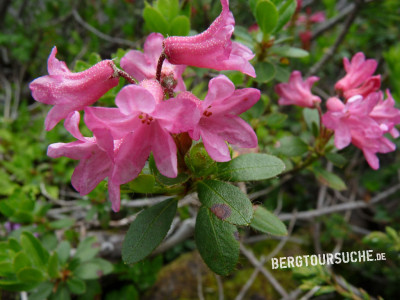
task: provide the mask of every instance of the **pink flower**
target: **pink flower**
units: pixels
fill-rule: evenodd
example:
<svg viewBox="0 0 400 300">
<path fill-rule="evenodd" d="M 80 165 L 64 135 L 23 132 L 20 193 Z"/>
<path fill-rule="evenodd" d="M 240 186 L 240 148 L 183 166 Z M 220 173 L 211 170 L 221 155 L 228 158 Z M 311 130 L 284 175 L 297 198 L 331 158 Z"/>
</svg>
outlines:
<svg viewBox="0 0 400 300">
<path fill-rule="evenodd" d="M 146 39 L 144 46 L 144 52 L 133 50 L 130 51 L 122 58 L 120 63 L 123 69 L 127 71 L 132 76 L 139 81 L 146 79 L 155 79 L 158 60 L 163 50 L 162 42 L 164 38 L 160 33 L 151 33 Z M 183 65 L 173 65 L 166 60 L 163 64 L 161 75 L 161 83 L 165 80 L 173 80 L 176 86 L 174 91 L 185 91 L 186 89 L 182 78 L 182 74 L 186 67 Z"/>
<path fill-rule="evenodd" d="M 239 43 L 230 40 L 234 30 L 234 26 L 235 22 L 232 14 L 229 10 L 229 0 L 221 0 L 222 7 L 222 11 L 218 18 L 213 22 L 207 30 L 195 36 L 183 37 L 168 37 L 163 42 L 164 51 L 170 63 L 174 64 L 187 65 L 218 70 L 238 70 L 252 77 L 256 76 L 254 68 L 249 62 L 254 56 L 251 50 L 245 46 Z"/>
<path fill-rule="evenodd" d="M 325 21 L 326 19 L 325 12 L 321 11 L 315 13 L 309 17 L 309 21 L 312 23 L 321 23 Z"/>
<path fill-rule="evenodd" d="M 109 128 L 115 139 L 122 139 L 117 153 L 115 157 L 115 166 L 112 177 L 114 182 L 126 183 L 137 177 L 143 168 L 150 153 L 152 151 L 158 170 L 167 177 L 177 177 L 177 149 L 173 138 L 170 133 L 186 132 L 192 128 L 199 118 L 195 103 L 188 100 L 176 99 L 163 100 L 163 91 L 161 86 L 156 80 L 144 80 L 138 85 L 128 85 L 119 92 L 116 98 L 118 109 L 112 108 L 91 107 L 85 108 L 85 122 L 89 125 Z"/>
<path fill-rule="evenodd" d="M 189 135 L 196 141 L 201 137 L 206 150 L 212 159 L 221 162 L 231 160 L 229 148 L 225 141 L 242 148 L 253 148 L 257 146 L 257 137 L 250 125 L 249 125 L 238 116 L 252 107 L 260 99 L 260 91 L 256 89 L 250 88 L 236 90 L 234 85 L 225 75 L 221 75 L 209 81 L 209 89 L 204 101 L 201 101 L 192 94 L 188 92 L 182 93 L 178 95 L 177 99 L 189 99 L 196 103 L 201 117 L 194 129 L 189 131 Z"/>
<path fill-rule="evenodd" d="M 49 112 L 46 118 L 45 123 L 46 130 L 50 130 L 61 120 L 67 117 L 70 112 L 81 110 L 85 107 L 94 103 L 110 89 L 118 85 L 119 79 L 114 77 L 114 71 L 111 65 L 113 61 L 107 60 L 103 60 L 87 70 L 79 73 L 72 73 L 68 68 L 65 63 L 55 58 L 58 49 L 54 46 L 48 60 L 48 71 L 49 75 L 43 76 L 31 82 L 30 87 L 34 99 L 40 102 L 54 106 Z"/>
<path fill-rule="evenodd" d="M 351 89 L 344 92 L 343 95 L 345 99 L 348 99 L 354 96 L 359 95 L 363 97 L 367 97 L 370 93 L 376 92 L 380 88 L 381 82 L 381 77 L 382 76 L 378 75 L 376 76 L 372 76 L 370 77 L 358 88 Z"/>
<path fill-rule="evenodd" d="M 59 143 L 51 144 L 48 148 L 47 155 L 53 158 L 57 158 L 63 156 L 80 161 L 73 173 L 71 180 L 72 185 L 81 195 L 85 195 L 92 191 L 99 183 L 107 177 L 109 178 L 108 184 L 109 196 L 112 203 L 113 210 L 117 212 L 120 207 L 120 189 L 119 191 L 120 182 L 111 180 L 111 176 L 114 168 L 114 157 L 117 152 L 120 141 L 114 140 L 109 130 L 104 128 L 88 127 L 93 131 L 94 137 L 84 137 L 79 130 L 79 124 L 80 116 L 78 111 L 73 111 L 66 119 L 64 126 L 78 141 L 67 143 Z"/>
<path fill-rule="evenodd" d="M 343 93 L 350 90 L 358 88 L 361 85 L 372 76 L 375 71 L 377 67 L 377 62 L 373 59 L 369 59 L 365 60 L 365 55 L 361 52 L 356 53 L 350 61 L 346 58 L 343 59 L 344 66 L 347 73 L 346 76 L 339 80 L 335 85 L 335 89 Z"/>
<path fill-rule="evenodd" d="M 395 101 L 391 95 L 389 90 L 386 90 L 387 98 L 385 101 L 383 98 L 383 92 L 375 93 L 379 100 L 377 104 L 373 109 L 369 115 L 373 119 L 380 124 L 381 129 L 385 132 L 388 132 L 395 138 L 399 137 L 399 133 L 395 126 L 395 125 L 400 124 L 400 110 L 394 107 L 395 105 Z"/>
<path fill-rule="evenodd" d="M 332 98 L 328 99 L 327 104 L 328 112 L 323 115 L 322 120 L 323 124 L 328 128 L 334 130 L 335 138 L 335 145 L 338 149 L 342 149 L 351 143 L 362 150 L 367 161 L 373 169 L 379 169 L 379 161 L 375 153 L 387 153 L 395 150 L 395 145 L 390 141 L 384 137 L 384 133 L 388 131 L 390 127 L 385 124 L 386 117 L 390 115 L 389 119 L 398 120 L 398 112 L 392 111 L 391 104 L 382 101 L 382 95 L 379 93 L 370 93 L 367 98 L 363 99 L 363 97 L 358 95 L 350 98 L 345 105 L 337 98 Z M 384 120 L 380 123 L 379 124 L 379 120 Z M 392 127 L 393 129 L 393 124 L 389 122 Z M 378 109 L 373 113 L 376 108 Z"/>
<path fill-rule="evenodd" d="M 303 82 L 301 72 L 297 71 L 293 71 L 289 79 L 289 83 L 282 83 L 275 86 L 275 91 L 280 97 L 278 101 L 279 105 L 297 105 L 297 106 L 313 108 L 316 103 L 320 103 L 321 99 L 311 93 L 311 88 L 314 83 L 319 80 L 319 77 L 313 76 L 308 78 Z"/>
</svg>

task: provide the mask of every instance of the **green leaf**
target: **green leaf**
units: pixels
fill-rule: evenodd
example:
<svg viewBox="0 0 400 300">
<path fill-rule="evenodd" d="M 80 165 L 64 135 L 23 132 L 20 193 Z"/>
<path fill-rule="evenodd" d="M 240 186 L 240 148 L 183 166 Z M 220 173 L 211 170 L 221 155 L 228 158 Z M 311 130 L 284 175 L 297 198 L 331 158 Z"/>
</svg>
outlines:
<svg viewBox="0 0 400 300">
<path fill-rule="evenodd" d="M 344 183 L 342 179 L 333 173 L 319 167 L 314 167 L 314 169 L 313 169 L 318 180 L 319 181 L 323 184 L 328 186 L 331 188 L 339 191 L 346 190 L 347 188 L 346 184 Z"/>
<path fill-rule="evenodd" d="M 70 294 L 66 286 L 64 285 L 60 286 L 59 286 L 56 292 L 52 296 L 50 299 L 51 300 L 70 300 L 71 298 Z"/>
<path fill-rule="evenodd" d="M 30 259 L 26 253 L 24 252 L 20 252 L 14 257 L 13 264 L 13 268 L 15 273 L 16 273 L 20 270 L 26 267 L 31 267 L 32 265 L 32 263 Z M 0 267 L 2 270 L 3 268 L 4 267 Z"/>
<path fill-rule="evenodd" d="M 347 163 L 347 159 L 342 155 L 337 153 L 331 152 L 327 153 L 326 154 L 326 158 L 330 161 L 336 166 L 338 167 L 342 167 Z"/>
<path fill-rule="evenodd" d="M 274 78 L 276 73 L 275 66 L 275 65 L 269 62 L 260 62 L 255 64 L 255 69 L 257 76 L 255 79 L 255 81 L 262 83 L 264 83 L 268 82 Z"/>
<path fill-rule="evenodd" d="M 243 192 L 237 187 L 225 182 L 213 180 L 206 180 L 198 182 L 198 195 L 201 203 L 211 210 L 212 213 L 222 220 L 237 225 L 246 225 L 250 224 L 253 214 L 252 206 L 251 202 Z"/>
<path fill-rule="evenodd" d="M 155 177 L 152 175 L 144 174 L 140 174 L 140 175 L 133 180 L 134 181 L 129 182 L 129 187 L 132 191 L 140 193 L 152 193 L 154 188 L 155 181 Z"/>
<path fill-rule="evenodd" d="M 13 280 L 5 279 L 0 279 L 0 289 L 3 289 L 9 291 L 28 291 L 36 287 L 39 284 L 35 283 L 22 282 L 12 279 Z"/>
<path fill-rule="evenodd" d="M 174 19 L 178 14 L 180 9 L 179 4 L 179 0 L 158 0 L 157 3 L 157 8 L 160 13 L 164 16 L 165 16 L 167 21 L 170 21 Z"/>
<path fill-rule="evenodd" d="M 306 143 L 301 139 L 299 137 L 291 136 L 286 136 L 279 140 L 279 147 L 275 148 L 277 152 L 286 156 L 289 157 L 301 156 L 302 155 L 308 151 L 308 147 Z"/>
<path fill-rule="evenodd" d="M 96 239 L 96 237 L 91 236 L 93 237 L 88 237 L 84 240 L 80 242 L 75 253 L 74 258 L 80 259 L 81 263 L 89 260 L 95 257 L 100 250 L 98 246 L 95 245 Z"/>
<path fill-rule="evenodd" d="M 81 279 L 76 277 L 72 277 L 67 280 L 67 286 L 72 294 L 84 294 L 86 290 L 86 286 L 85 282 Z"/>
<path fill-rule="evenodd" d="M 14 270 L 13 265 L 11 262 L 0 262 L 0 276 L 7 276 L 12 275 L 14 274 Z"/>
<path fill-rule="evenodd" d="M 189 34 L 190 28 L 190 21 L 188 17 L 184 16 L 181 15 L 174 18 L 170 25 L 169 30 L 169 34 L 173 36 L 186 36 Z"/>
<path fill-rule="evenodd" d="M 274 46 L 270 48 L 271 53 L 273 53 L 283 57 L 290 57 L 297 58 L 301 58 L 309 56 L 309 53 L 306 51 L 302 49 L 293 47 L 285 46 Z"/>
<path fill-rule="evenodd" d="M 277 9 L 275 5 L 271 2 L 267 0 L 259 0 L 256 6 L 255 11 L 255 15 L 257 22 L 264 34 L 267 34 L 271 32 L 276 26 L 278 22 L 279 14 Z"/>
<path fill-rule="evenodd" d="M 197 216 L 195 230 L 195 241 L 200 254 L 205 262 L 211 270 L 218 274 L 225 276 L 232 272 L 235 267 L 239 257 L 239 243 L 237 239 L 238 235 L 237 229 L 234 225 L 224 222 L 219 219 L 206 207 L 202 206 Z"/>
<path fill-rule="evenodd" d="M 287 115 L 281 113 L 275 112 L 270 114 L 265 118 L 266 124 L 266 126 L 276 128 L 282 125 L 283 122 L 287 119 Z"/>
<path fill-rule="evenodd" d="M 241 155 L 228 162 L 222 163 L 218 163 L 218 170 L 216 175 L 220 179 L 228 181 L 240 181 L 261 180 L 268 179 L 274 177 L 278 175 L 285 169 L 285 165 L 280 159 L 276 157 L 271 155 L 254 153 L 247 154 Z"/>
<path fill-rule="evenodd" d="M 286 227 L 282 221 L 276 216 L 263 207 L 261 206 L 254 206 L 254 216 L 250 226 L 255 229 L 261 232 L 278 236 L 284 236 L 288 234 Z"/>
<path fill-rule="evenodd" d="M 26 267 L 17 272 L 17 277 L 21 282 L 28 283 L 38 283 L 44 280 L 44 276 L 42 272 L 39 269 L 30 267 Z"/>
<path fill-rule="evenodd" d="M 62 241 L 58 246 L 56 250 L 56 252 L 57 252 L 60 264 L 62 265 L 66 263 L 70 255 L 70 251 L 71 247 L 70 243 L 67 241 Z"/>
<path fill-rule="evenodd" d="M 79 265 L 74 271 L 73 274 L 77 277 L 81 279 L 86 280 L 98 279 L 103 273 L 100 266 L 96 263 L 89 261 Z"/>
<path fill-rule="evenodd" d="M 144 8 L 143 15 L 143 17 L 145 21 L 147 28 L 151 31 L 158 32 L 166 36 L 168 32 L 169 27 L 167 22 L 163 15 L 156 9 L 148 5 Z"/>
<path fill-rule="evenodd" d="M 61 229 L 68 228 L 74 225 L 75 221 L 74 219 L 70 218 L 65 218 L 63 219 L 57 220 L 49 223 L 49 227 L 52 229 Z"/>
<path fill-rule="evenodd" d="M 142 211 L 132 223 L 125 237 L 122 249 L 122 257 L 124 262 L 129 264 L 138 262 L 147 256 L 159 245 L 166 235 L 176 213 L 177 205 L 177 201 L 172 198 L 164 201 Z"/>
<path fill-rule="evenodd" d="M 29 300 L 44 300 L 48 299 L 48 298 L 52 292 L 52 290 L 54 286 L 55 285 L 49 282 L 43 282 L 30 294 L 29 295 Z"/>
<path fill-rule="evenodd" d="M 44 248 L 41 244 L 39 240 L 34 237 L 31 233 L 27 232 L 22 232 L 20 239 L 20 243 L 27 254 L 28 252 L 34 264 L 38 266 L 44 266 L 47 264 L 49 257 L 49 253 Z"/>
<path fill-rule="evenodd" d="M 54 252 L 52 256 L 50 257 L 48 265 L 48 274 L 50 278 L 55 278 L 59 277 L 59 261 L 58 257 L 57 252 Z"/>
<path fill-rule="evenodd" d="M 297 1 L 295 0 L 285 0 L 287 1 L 282 1 L 278 6 L 278 8 L 279 18 L 276 26 L 274 30 L 276 33 L 280 31 L 284 26 L 284 25 L 290 21 L 293 15 L 296 10 L 297 5 Z"/>
</svg>

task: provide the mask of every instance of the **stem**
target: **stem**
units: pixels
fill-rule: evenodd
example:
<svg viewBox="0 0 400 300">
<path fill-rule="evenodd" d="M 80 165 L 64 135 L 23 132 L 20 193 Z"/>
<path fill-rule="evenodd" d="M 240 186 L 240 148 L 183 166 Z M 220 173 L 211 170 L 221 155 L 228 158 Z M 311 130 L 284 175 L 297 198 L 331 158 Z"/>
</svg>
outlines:
<svg viewBox="0 0 400 300">
<path fill-rule="evenodd" d="M 162 53 L 158 61 L 156 73 L 156 79 L 160 84 L 161 76 L 162 66 L 164 61 L 166 58 L 166 57 L 165 53 Z"/>
<path fill-rule="evenodd" d="M 133 84 L 138 84 L 138 82 L 132 77 L 129 74 L 122 70 L 117 67 L 113 61 L 110 61 L 110 66 L 113 68 L 114 72 L 113 76 L 111 77 L 118 77 L 116 76 L 122 77 L 130 83 Z"/>
</svg>

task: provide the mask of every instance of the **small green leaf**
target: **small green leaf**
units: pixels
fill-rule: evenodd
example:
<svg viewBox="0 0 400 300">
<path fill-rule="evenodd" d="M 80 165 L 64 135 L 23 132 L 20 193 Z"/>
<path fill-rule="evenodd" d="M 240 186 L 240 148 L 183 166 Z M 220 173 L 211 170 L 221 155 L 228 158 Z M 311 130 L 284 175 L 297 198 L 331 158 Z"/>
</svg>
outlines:
<svg viewBox="0 0 400 300">
<path fill-rule="evenodd" d="M 86 290 L 86 286 L 85 282 L 81 279 L 76 277 L 72 277 L 67 280 L 67 286 L 71 293 L 76 294 L 84 294 Z"/>
<path fill-rule="evenodd" d="M 134 181 L 129 182 L 129 187 L 132 191 L 140 193 L 152 193 L 154 188 L 155 181 L 155 177 L 152 175 L 144 174 L 140 174 L 140 175 L 133 180 Z"/>
<path fill-rule="evenodd" d="M 297 5 L 297 1 L 295 0 L 285 0 L 287 1 L 282 1 L 278 6 L 278 8 L 279 18 L 276 26 L 274 30 L 274 32 L 279 32 L 291 19 L 293 15 L 296 10 Z"/>
<path fill-rule="evenodd" d="M 124 241 L 122 249 L 122 257 L 124 262 L 129 264 L 138 262 L 147 256 L 159 245 L 166 235 L 176 213 L 177 206 L 177 202 L 175 199 L 171 198 L 142 211 L 131 224 Z"/>
<path fill-rule="evenodd" d="M 319 181 L 323 184 L 328 186 L 331 188 L 339 191 L 346 190 L 347 188 L 346 184 L 344 183 L 342 179 L 333 173 L 319 167 L 315 167 L 314 170 L 316 176 L 318 180 Z"/>
<path fill-rule="evenodd" d="M 70 294 L 66 286 L 64 285 L 60 286 L 59 286 L 56 292 L 51 296 L 50 300 L 70 300 L 71 298 Z"/>
<path fill-rule="evenodd" d="M 211 270 L 218 274 L 225 276 L 232 272 L 236 265 L 239 255 L 239 250 L 238 233 L 235 226 L 226 222 L 219 220 L 207 207 L 201 207 L 197 216 L 195 230 L 195 241 L 200 254 L 205 262 Z"/>
<path fill-rule="evenodd" d="M 21 282 L 28 283 L 38 283 L 44 280 L 44 276 L 42 272 L 38 269 L 30 267 L 26 267 L 17 272 L 17 277 Z"/>
<path fill-rule="evenodd" d="M 331 152 L 326 154 L 326 158 L 334 164 L 335 166 L 342 167 L 347 163 L 347 159 L 342 155 L 337 153 Z"/>
<path fill-rule="evenodd" d="M 167 22 L 163 15 L 156 9 L 148 5 L 144 8 L 143 13 L 143 17 L 145 21 L 147 28 L 151 31 L 158 32 L 166 36 L 168 32 L 169 27 Z"/>
<path fill-rule="evenodd" d="M 93 237 L 88 237 L 84 240 L 80 242 L 75 253 L 74 258 L 80 259 L 81 263 L 89 260 L 95 257 L 100 250 L 98 246 L 95 245 L 96 239 L 96 237 L 91 236 Z"/>
<path fill-rule="evenodd" d="M 190 28 L 190 22 L 189 18 L 186 17 L 181 15 L 174 18 L 170 25 L 169 30 L 169 34 L 173 36 L 186 36 L 189 34 Z"/>
<path fill-rule="evenodd" d="M 12 275 L 14 274 L 14 270 L 13 265 L 11 262 L 0 262 L 0 276 L 7 276 Z"/>
<path fill-rule="evenodd" d="M 255 64 L 255 69 L 257 76 L 255 80 L 258 82 L 263 83 L 264 83 L 268 82 L 274 78 L 276 73 L 275 66 L 274 64 L 264 61 L 266 62 L 260 62 Z"/>
<path fill-rule="evenodd" d="M 180 9 L 179 4 L 179 0 L 157 0 L 157 8 L 160 13 L 164 16 L 165 16 L 167 21 L 170 21 L 174 19 L 178 14 Z"/>
<path fill-rule="evenodd" d="M 54 289 L 54 284 L 53 284 L 50 282 L 43 282 L 29 294 L 29 300 L 47 300 L 52 292 L 53 287 Z"/>
<path fill-rule="evenodd" d="M 302 155 L 308 151 L 308 147 L 306 143 L 301 139 L 299 137 L 291 136 L 286 136 L 279 140 L 278 145 L 280 146 L 276 148 L 277 152 L 286 156 L 289 157 L 301 156 Z"/>
<path fill-rule="evenodd" d="M 265 118 L 266 124 L 268 127 L 277 128 L 281 126 L 283 122 L 287 119 L 287 115 L 285 114 L 275 112 L 270 114 Z"/>
<path fill-rule="evenodd" d="M 254 217 L 250 225 L 253 228 L 261 232 L 265 233 L 279 236 L 283 236 L 287 235 L 287 231 L 286 227 L 282 221 L 276 216 L 263 207 L 261 206 L 254 206 Z"/>
<path fill-rule="evenodd" d="M 218 164 L 218 170 L 216 175 L 220 179 L 228 181 L 240 181 L 261 180 L 268 179 L 274 177 L 278 175 L 285 169 L 285 165 L 280 159 L 276 157 L 271 155 L 254 153 L 247 154 L 241 155 L 228 162 Z"/>
<path fill-rule="evenodd" d="M 255 10 L 255 15 L 257 22 L 264 34 L 267 34 L 271 32 L 276 26 L 278 22 L 279 14 L 277 9 L 275 5 L 271 2 L 267 0 L 259 0 L 257 3 Z"/>
<path fill-rule="evenodd" d="M 28 252 L 34 264 L 38 266 L 44 266 L 47 264 L 49 257 L 49 253 L 44 248 L 41 244 L 39 240 L 33 236 L 30 232 L 22 232 L 20 239 L 20 243 L 27 254 Z"/>
<path fill-rule="evenodd" d="M 230 184 L 221 181 L 211 180 L 206 180 L 198 182 L 198 194 L 200 202 L 210 209 L 212 213 L 222 220 L 237 225 L 246 225 L 250 224 L 253 214 L 251 202 L 243 192 L 238 188 Z"/>
<path fill-rule="evenodd" d="M 215 172 L 217 164 L 209 155 L 206 150 L 203 143 L 198 143 L 190 148 L 190 149 L 185 156 L 185 162 L 188 167 L 196 176 L 200 177 L 209 175 Z"/>
<path fill-rule="evenodd" d="M 103 273 L 100 266 L 96 263 L 89 261 L 79 265 L 73 272 L 75 276 L 83 280 L 87 280 L 98 279 Z"/>
<path fill-rule="evenodd" d="M 31 260 L 25 252 L 20 252 L 14 257 L 13 264 L 13 268 L 15 273 L 16 273 L 20 270 L 26 267 L 30 267 L 32 266 L 32 262 Z M 3 268 L 4 267 L 0 267 L 2 270 Z"/>
<path fill-rule="evenodd" d="M 270 48 L 271 53 L 273 53 L 283 57 L 290 57 L 297 58 L 301 58 L 309 56 L 309 53 L 306 51 L 302 49 L 293 47 L 285 46 L 275 46 Z"/>
<path fill-rule="evenodd" d="M 66 218 L 58 220 L 49 223 L 49 227 L 52 229 L 62 229 L 71 227 L 75 224 L 75 220 L 71 218 Z"/>
<path fill-rule="evenodd" d="M 54 252 L 52 256 L 50 257 L 48 265 L 48 274 L 50 278 L 55 278 L 59 277 L 59 261 L 58 257 L 57 252 Z"/>
<path fill-rule="evenodd" d="M 57 252 L 60 264 L 62 265 L 66 263 L 70 255 L 71 246 L 69 242 L 67 241 L 62 241 L 58 246 L 56 250 L 56 252 Z"/>
</svg>

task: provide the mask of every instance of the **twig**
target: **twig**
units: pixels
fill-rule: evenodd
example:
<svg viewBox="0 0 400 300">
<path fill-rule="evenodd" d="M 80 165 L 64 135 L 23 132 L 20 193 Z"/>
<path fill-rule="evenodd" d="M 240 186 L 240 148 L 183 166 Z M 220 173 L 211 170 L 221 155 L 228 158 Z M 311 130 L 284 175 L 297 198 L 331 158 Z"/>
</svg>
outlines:
<svg viewBox="0 0 400 300">
<path fill-rule="evenodd" d="M 332 46 L 319 61 L 310 68 L 310 70 L 306 76 L 307 77 L 313 75 L 319 71 L 321 67 L 323 67 L 331 58 L 335 53 L 338 48 L 343 41 L 356 17 L 360 7 L 363 2 L 363 0 L 358 0 L 354 8 L 351 13 L 348 17 L 344 25 L 342 30 L 337 38 L 335 42 Z"/>
<path fill-rule="evenodd" d="M 260 271 L 271 284 L 279 294 L 283 297 L 287 297 L 288 295 L 284 288 L 283 288 L 271 273 L 265 268 L 263 266 L 254 255 L 253 252 L 247 249 L 241 244 L 240 243 L 240 248 L 241 252 L 245 255 L 253 266 L 260 269 Z"/>
<path fill-rule="evenodd" d="M 70 201 L 66 200 L 56 199 L 49 194 L 43 182 L 42 181 L 39 185 L 41 193 L 49 200 L 55 204 L 62 206 L 72 206 L 76 205 L 77 201 L 76 200 L 72 200 Z"/>
<path fill-rule="evenodd" d="M 3 114 L 5 119 L 9 119 L 10 117 L 11 106 L 12 96 L 12 90 L 10 82 L 9 82 L 3 74 L 0 74 L 0 79 L 2 82 L 3 87 L 5 91 L 4 98 L 4 114 Z"/>
<path fill-rule="evenodd" d="M 310 290 L 302 297 L 301 296 L 300 300 L 307 300 L 311 298 L 321 287 L 318 285 L 316 286 L 315 286 Z"/>
<path fill-rule="evenodd" d="M 202 277 L 202 276 L 199 264 L 196 268 L 197 282 L 197 291 L 199 300 L 205 300 L 203 292 Z"/>
<path fill-rule="evenodd" d="M 89 24 L 85 22 L 76 10 L 72 10 L 72 14 L 75 20 L 80 24 L 87 30 L 91 32 L 100 38 L 109 42 L 117 44 L 124 45 L 128 46 L 132 48 L 136 48 L 137 47 L 137 43 L 127 40 L 116 37 L 112 37 L 101 32 Z"/>
<path fill-rule="evenodd" d="M 299 212 L 297 214 L 297 220 L 305 220 L 325 215 L 343 211 L 370 207 L 375 204 L 393 194 L 400 189 L 400 183 L 394 186 L 379 194 L 372 198 L 370 202 L 368 203 L 362 200 L 354 201 L 356 202 L 344 203 L 340 204 L 309 211 Z M 292 214 L 287 213 L 278 215 L 279 218 L 283 221 L 289 220 L 292 218 Z"/>
<path fill-rule="evenodd" d="M 224 293 L 223 286 L 220 275 L 214 274 L 215 277 L 217 282 L 218 290 L 218 299 L 220 300 L 224 300 Z"/>
<path fill-rule="evenodd" d="M 268 194 L 280 186 L 284 183 L 288 181 L 292 178 L 292 175 L 286 175 L 288 176 L 284 176 L 280 181 L 278 185 L 268 187 L 268 188 L 252 193 L 248 195 L 249 199 L 252 200 L 253 200 L 259 197 L 264 196 Z"/>
<path fill-rule="evenodd" d="M 260 265 L 257 267 L 255 269 L 252 274 L 248 280 L 242 288 L 239 293 L 236 297 L 235 300 L 242 300 L 247 292 L 253 284 L 257 276 L 260 271 L 261 266 L 265 263 L 265 257 L 261 257 L 260 260 Z"/>
<path fill-rule="evenodd" d="M 129 207 L 133 208 L 140 207 L 151 206 L 161 202 L 172 197 L 168 196 L 156 196 L 158 197 L 148 198 L 142 198 L 138 199 L 128 200 L 128 202 L 124 201 L 121 204 L 121 206 L 125 207 Z"/>
</svg>

